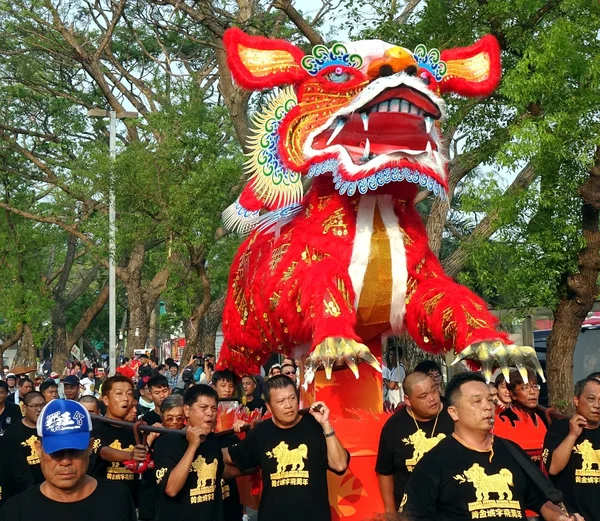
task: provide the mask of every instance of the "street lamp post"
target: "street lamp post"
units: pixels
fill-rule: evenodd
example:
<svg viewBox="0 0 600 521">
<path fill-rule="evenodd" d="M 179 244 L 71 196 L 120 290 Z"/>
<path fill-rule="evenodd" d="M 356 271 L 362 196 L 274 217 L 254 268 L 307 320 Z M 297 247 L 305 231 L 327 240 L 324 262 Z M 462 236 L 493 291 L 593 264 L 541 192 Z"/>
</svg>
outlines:
<svg viewBox="0 0 600 521">
<path fill-rule="evenodd" d="M 109 376 L 115 375 L 116 365 L 116 283 L 115 263 L 116 241 L 116 217 L 115 206 L 114 173 L 113 165 L 116 157 L 116 119 L 131 118 L 139 117 L 137 111 L 128 111 L 118 112 L 111 110 L 109 111 L 101 109 L 95 108 L 87 111 L 87 117 L 110 118 L 109 139 L 109 145 L 111 164 L 111 169 L 109 195 Z"/>
</svg>

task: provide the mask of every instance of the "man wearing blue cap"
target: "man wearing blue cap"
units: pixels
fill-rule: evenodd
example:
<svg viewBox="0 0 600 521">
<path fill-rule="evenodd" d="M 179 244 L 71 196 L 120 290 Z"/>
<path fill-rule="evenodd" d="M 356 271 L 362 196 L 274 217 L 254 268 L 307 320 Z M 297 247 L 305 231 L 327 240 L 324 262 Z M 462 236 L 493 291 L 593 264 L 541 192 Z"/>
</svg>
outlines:
<svg viewBox="0 0 600 521">
<path fill-rule="evenodd" d="M 132 499 L 127 489 L 116 484 L 98 480 L 86 474 L 93 442 L 91 438 L 92 423 L 88 411 L 80 404 L 70 400 L 54 400 L 45 406 L 37 421 L 37 433 L 40 440 L 36 442 L 35 448 L 40 457 L 41 467 L 45 481 L 8 500 L 0 512 L 0 521 L 30 521 L 41 514 L 48 519 L 84 519 L 88 521 L 135 521 L 136 517 Z"/>
</svg>

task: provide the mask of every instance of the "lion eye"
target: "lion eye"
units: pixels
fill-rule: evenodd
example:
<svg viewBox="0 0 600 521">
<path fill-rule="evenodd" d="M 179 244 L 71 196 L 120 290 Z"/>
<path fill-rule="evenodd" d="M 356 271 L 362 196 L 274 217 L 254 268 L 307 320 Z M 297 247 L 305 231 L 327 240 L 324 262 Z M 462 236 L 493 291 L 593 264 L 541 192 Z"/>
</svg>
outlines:
<svg viewBox="0 0 600 521">
<path fill-rule="evenodd" d="M 333 72 L 327 74 L 326 77 L 329 81 L 336 83 L 343 83 L 349 81 L 352 77 L 352 75 L 344 71 L 341 67 L 337 67 Z"/>
</svg>

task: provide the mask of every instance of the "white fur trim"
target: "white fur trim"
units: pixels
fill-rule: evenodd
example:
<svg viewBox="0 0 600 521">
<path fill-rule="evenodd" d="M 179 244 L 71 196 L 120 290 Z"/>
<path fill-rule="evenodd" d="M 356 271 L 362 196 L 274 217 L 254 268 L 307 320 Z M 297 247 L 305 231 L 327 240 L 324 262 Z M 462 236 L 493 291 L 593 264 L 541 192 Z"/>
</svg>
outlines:
<svg viewBox="0 0 600 521">
<path fill-rule="evenodd" d="M 357 310 L 369 260 L 371 245 L 371 237 L 373 233 L 373 222 L 376 200 L 376 196 L 363 195 L 360 198 L 356 221 L 356 231 L 354 240 L 350 264 L 348 271 L 355 294 L 355 302 L 354 306 Z"/>
<path fill-rule="evenodd" d="M 394 211 L 392 197 L 391 195 L 377 195 L 377 202 L 382 221 L 385 225 L 390 244 L 392 277 L 392 295 L 390 313 L 390 322 L 391 328 L 394 333 L 401 333 L 405 311 L 405 302 L 408 276 L 406 260 L 406 252 L 404 246 L 403 235 L 398 223 L 398 218 Z"/>
</svg>

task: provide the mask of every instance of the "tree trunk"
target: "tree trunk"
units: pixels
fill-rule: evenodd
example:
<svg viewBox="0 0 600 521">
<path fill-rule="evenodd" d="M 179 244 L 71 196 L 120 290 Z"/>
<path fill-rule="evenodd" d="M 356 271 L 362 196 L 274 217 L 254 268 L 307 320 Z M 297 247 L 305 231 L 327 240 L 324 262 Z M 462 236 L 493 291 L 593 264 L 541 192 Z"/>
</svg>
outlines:
<svg viewBox="0 0 600 521">
<path fill-rule="evenodd" d="M 592 307 L 598 292 L 597 280 L 600 269 L 600 233 L 599 228 L 600 206 L 600 146 L 597 146 L 595 156 L 595 163 L 589 172 L 589 177 L 579 189 L 579 195 L 583 201 L 582 210 L 582 229 L 586 245 L 578 255 L 578 272 L 567 276 L 563 295 L 555 312 L 555 321 L 547 342 L 547 367 L 550 403 L 559 407 L 566 406 L 572 409 L 573 385 L 573 355 L 582 324 Z"/>
<path fill-rule="evenodd" d="M 143 296 L 143 290 L 140 284 L 125 284 L 127 289 L 127 295 L 129 315 L 127 334 L 127 341 L 125 353 L 126 357 L 130 358 L 134 355 L 134 350 L 141 349 L 145 349 L 146 341 L 148 335 L 149 325 L 149 317 L 146 311 L 146 307 Z"/>
<path fill-rule="evenodd" d="M 29 324 L 24 324 L 23 334 L 21 338 L 13 364 L 13 367 L 22 366 L 24 367 L 35 366 L 37 370 L 37 354 L 33 339 L 33 335 Z"/>
<path fill-rule="evenodd" d="M 156 306 L 154 306 L 150 314 L 149 323 L 149 337 L 148 339 L 149 349 L 152 350 L 156 349 L 158 341 L 157 314 Z"/>
<path fill-rule="evenodd" d="M 24 326 L 23 324 L 19 324 L 14 334 L 10 337 L 3 341 L 0 345 L 0 358 L 4 352 L 18 342 L 21 338 L 23 334 Z"/>
<path fill-rule="evenodd" d="M 53 337 L 53 346 L 52 369 L 61 375 L 70 357 L 70 350 L 72 346 L 67 344 L 67 331 L 65 311 L 64 306 L 60 303 L 55 301 L 55 305 L 51 314 Z"/>
</svg>

